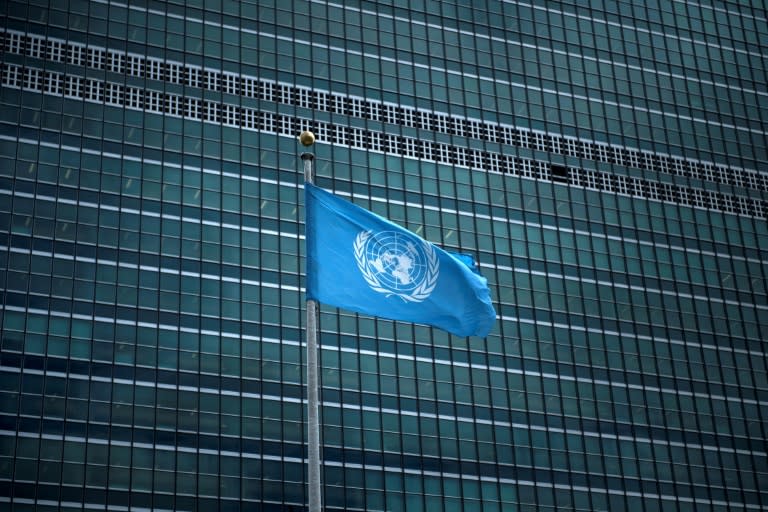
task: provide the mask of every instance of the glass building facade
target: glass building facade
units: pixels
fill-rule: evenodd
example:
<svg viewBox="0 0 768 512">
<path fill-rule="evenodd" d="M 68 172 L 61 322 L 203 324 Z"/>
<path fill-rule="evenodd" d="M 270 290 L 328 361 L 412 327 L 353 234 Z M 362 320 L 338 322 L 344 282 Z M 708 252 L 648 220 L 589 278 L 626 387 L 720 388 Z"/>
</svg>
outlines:
<svg viewBox="0 0 768 512">
<path fill-rule="evenodd" d="M 306 506 L 303 199 L 299 131 L 314 130 L 317 183 L 445 247 L 474 254 L 488 280 L 499 320 L 488 338 L 457 338 L 431 328 L 362 316 L 324 306 L 320 316 L 323 484 L 326 510 L 404 511 L 743 511 L 768 509 L 768 291 L 768 14 L 761 0 L 505 1 L 144 0 L 7 0 L 0 3 L 0 278 L 2 291 L 0 365 L 0 508 L 7 510 L 303 510 Z"/>
</svg>

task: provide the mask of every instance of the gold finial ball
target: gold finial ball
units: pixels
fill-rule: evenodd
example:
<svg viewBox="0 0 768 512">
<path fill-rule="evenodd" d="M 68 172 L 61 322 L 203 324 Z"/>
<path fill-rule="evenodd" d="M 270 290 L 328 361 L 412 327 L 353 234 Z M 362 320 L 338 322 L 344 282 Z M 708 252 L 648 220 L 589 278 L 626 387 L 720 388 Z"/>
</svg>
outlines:
<svg viewBox="0 0 768 512">
<path fill-rule="evenodd" d="M 310 131 L 303 131 L 299 136 L 299 141 L 305 146 L 311 146 L 315 141 L 315 135 Z"/>
</svg>

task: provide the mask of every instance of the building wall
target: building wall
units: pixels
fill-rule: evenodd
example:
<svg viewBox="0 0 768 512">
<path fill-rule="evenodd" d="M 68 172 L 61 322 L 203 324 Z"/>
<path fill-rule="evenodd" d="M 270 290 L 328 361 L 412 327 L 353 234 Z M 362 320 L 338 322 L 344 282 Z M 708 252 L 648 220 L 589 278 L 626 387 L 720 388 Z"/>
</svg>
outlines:
<svg viewBox="0 0 768 512">
<path fill-rule="evenodd" d="M 4 2 L 0 36 L 0 267 L 3 291 L 0 360 L 0 502 L 14 510 L 72 510 L 95 506 L 188 510 L 301 510 L 306 500 L 303 386 L 303 202 L 299 131 L 314 130 L 318 184 L 400 224 L 441 246 L 474 254 L 487 278 L 499 318 L 488 338 L 457 338 L 432 328 L 365 317 L 323 306 L 320 319 L 324 484 L 327 510 L 561 510 L 730 511 L 768 508 L 768 383 L 765 342 L 768 337 L 768 149 L 767 28 L 765 6 L 740 2 L 400 2 L 134 2 Z"/>
</svg>

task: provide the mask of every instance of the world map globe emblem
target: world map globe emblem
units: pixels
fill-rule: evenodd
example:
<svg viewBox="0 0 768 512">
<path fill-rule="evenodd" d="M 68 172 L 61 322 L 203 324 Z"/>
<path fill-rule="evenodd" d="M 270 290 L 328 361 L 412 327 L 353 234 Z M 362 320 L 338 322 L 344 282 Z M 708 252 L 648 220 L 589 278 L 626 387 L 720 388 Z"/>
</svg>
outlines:
<svg viewBox="0 0 768 512">
<path fill-rule="evenodd" d="M 408 302 L 418 302 L 426 299 L 435 287 L 438 275 L 439 263 L 433 247 L 419 238 L 395 231 L 385 231 L 374 234 L 369 231 L 363 231 L 356 237 L 354 245 L 355 255 L 359 268 L 365 280 L 373 290 L 389 296 L 397 296 Z"/>
<path fill-rule="evenodd" d="M 399 292 L 410 292 L 420 284 L 426 277 L 427 268 L 425 255 L 423 249 L 416 244 L 412 238 L 395 232 L 383 232 L 369 239 L 366 245 L 366 259 L 370 270 L 374 272 L 383 286 Z"/>
</svg>

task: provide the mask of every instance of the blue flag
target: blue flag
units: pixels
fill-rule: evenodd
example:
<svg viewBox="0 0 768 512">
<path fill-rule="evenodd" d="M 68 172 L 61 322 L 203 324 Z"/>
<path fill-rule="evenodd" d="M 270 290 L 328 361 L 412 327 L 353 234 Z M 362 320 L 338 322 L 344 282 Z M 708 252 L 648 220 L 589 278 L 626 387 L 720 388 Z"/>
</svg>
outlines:
<svg viewBox="0 0 768 512">
<path fill-rule="evenodd" d="M 459 336 L 487 336 L 494 324 L 496 315 L 492 305 L 486 279 L 481 276 L 471 256 L 450 254 L 386 219 L 306 182 L 305 188 L 307 264 L 307 298 L 352 311 L 390 319 L 432 325 Z"/>
</svg>

